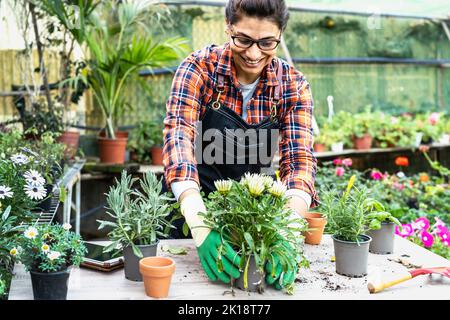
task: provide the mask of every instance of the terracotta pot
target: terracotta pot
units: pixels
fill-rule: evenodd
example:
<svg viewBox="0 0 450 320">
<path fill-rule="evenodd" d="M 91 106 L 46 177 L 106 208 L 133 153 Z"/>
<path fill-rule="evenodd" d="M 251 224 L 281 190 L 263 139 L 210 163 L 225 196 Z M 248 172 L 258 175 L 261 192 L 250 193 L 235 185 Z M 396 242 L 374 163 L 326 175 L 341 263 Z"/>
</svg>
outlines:
<svg viewBox="0 0 450 320">
<path fill-rule="evenodd" d="M 146 294 L 151 297 L 158 298 L 163 298 L 168 296 L 168 294 L 171 282 L 172 276 L 175 270 L 175 262 L 171 259 L 167 257 L 148 257 L 142 258 L 139 262 L 139 266 L 144 282 Z"/>
<path fill-rule="evenodd" d="M 59 138 L 58 136 L 58 142 L 62 143 L 66 145 L 66 149 L 64 151 L 64 157 L 67 159 L 73 159 L 78 149 L 80 133 L 78 132 L 69 131 L 65 131 Z"/>
<path fill-rule="evenodd" d="M 365 134 L 364 136 L 360 138 L 356 137 L 353 138 L 354 149 L 362 150 L 363 149 L 370 149 L 372 145 L 372 136 L 368 134 Z"/>
<path fill-rule="evenodd" d="M 305 237 L 305 243 L 313 245 L 317 245 L 320 244 L 324 230 L 325 226 L 327 222 L 326 218 L 321 215 L 323 214 L 317 213 L 306 213 L 304 217 L 308 224 L 308 228 L 312 230 L 309 230 L 302 233 Z"/>
<path fill-rule="evenodd" d="M 314 151 L 317 152 L 324 152 L 326 151 L 326 147 L 325 144 L 316 144 L 315 142 L 314 147 Z"/>
<path fill-rule="evenodd" d="M 152 164 L 155 165 L 163 165 L 163 147 L 162 147 L 155 146 L 151 148 L 151 152 Z"/>
<path fill-rule="evenodd" d="M 125 161 L 125 155 L 127 142 L 127 138 L 119 138 L 113 139 L 98 137 L 98 141 L 100 156 L 100 163 L 117 164 L 123 164 Z"/>
</svg>

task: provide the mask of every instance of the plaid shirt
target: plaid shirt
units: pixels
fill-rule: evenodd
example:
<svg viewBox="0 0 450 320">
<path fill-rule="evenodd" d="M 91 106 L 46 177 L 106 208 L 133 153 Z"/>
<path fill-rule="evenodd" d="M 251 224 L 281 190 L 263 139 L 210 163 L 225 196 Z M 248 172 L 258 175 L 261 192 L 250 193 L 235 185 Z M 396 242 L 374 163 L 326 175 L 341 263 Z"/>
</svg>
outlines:
<svg viewBox="0 0 450 320">
<path fill-rule="evenodd" d="M 225 89 L 220 98 L 222 105 L 232 109 L 238 114 L 242 114 L 242 104 L 243 100 L 236 74 L 236 70 L 232 62 L 232 53 L 228 43 L 223 46 L 212 45 L 193 53 L 182 62 L 175 73 L 169 98 L 166 105 L 167 111 L 165 120 L 163 160 L 166 182 L 170 189 L 171 182 L 193 180 L 200 185 L 198 175 L 194 153 L 194 140 L 196 133 L 196 123 L 201 115 L 206 111 L 204 106 L 216 99 L 216 72 L 225 75 Z M 282 95 L 277 108 L 280 122 L 280 179 L 291 189 L 297 189 L 307 192 L 312 198 L 312 208 L 319 203 L 314 185 L 317 162 L 312 152 L 313 135 L 312 126 L 313 100 L 309 84 L 301 73 L 283 61 L 283 81 L 281 91 Z M 252 124 L 258 123 L 270 115 L 269 87 L 276 86 L 279 82 L 276 76 L 276 62 L 272 61 L 264 70 L 258 85 L 247 109 L 247 123 Z"/>
</svg>

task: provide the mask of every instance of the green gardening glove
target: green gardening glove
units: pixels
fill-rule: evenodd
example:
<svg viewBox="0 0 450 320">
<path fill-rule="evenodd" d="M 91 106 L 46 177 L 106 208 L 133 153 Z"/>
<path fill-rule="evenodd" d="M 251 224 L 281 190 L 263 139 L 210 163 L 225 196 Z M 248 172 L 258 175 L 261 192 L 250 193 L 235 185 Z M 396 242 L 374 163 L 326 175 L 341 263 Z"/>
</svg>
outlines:
<svg viewBox="0 0 450 320">
<path fill-rule="evenodd" d="M 298 269 L 296 261 L 289 265 L 287 270 L 283 273 L 282 266 L 280 262 L 279 254 L 275 252 L 273 255 L 273 259 L 268 261 L 265 266 L 266 276 L 266 283 L 269 285 L 274 285 L 275 289 L 280 290 L 293 283 L 296 277 Z M 279 244 L 279 249 L 288 253 L 292 253 L 295 251 L 290 244 L 284 240 L 280 240 L 278 246 Z"/>
<path fill-rule="evenodd" d="M 229 244 L 225 242 L 222 244 L 221 238 L 218 232 L 207 227 L 199 213 L 207 211 L 199 193 L 190 195 L 184 198 L 180 205 L 181 213 L 185 217 L 187 225 L 189 226 L 194 242 L 196 246 L 202 267 L 209 278 L 214 281 L 220 280 L 226 283 L 230 283 L 231 277 L 237 279 L 240 275 L 239 268 L 240 260 L 240 256 L 233 250 Z M 218 259 L 220 253 L 221 258 L 222 270 L 218 269 Z"/>
</svg>

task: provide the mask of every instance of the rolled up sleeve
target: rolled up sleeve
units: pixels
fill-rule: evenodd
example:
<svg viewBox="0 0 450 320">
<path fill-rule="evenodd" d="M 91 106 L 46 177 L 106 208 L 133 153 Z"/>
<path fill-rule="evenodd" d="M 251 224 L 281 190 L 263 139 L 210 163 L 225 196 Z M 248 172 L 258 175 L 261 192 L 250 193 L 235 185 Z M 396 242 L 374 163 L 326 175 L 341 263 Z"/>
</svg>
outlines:
<svg viewBox="0 0 450 320">
<path fill-rule="evenodd" d="M 281 125 L 280 158 L 280 179 L 287 185 L 288 189 L 296 189 L 301 190 L 307 193 L 311 196 L 311 207 L 315 207 L 320 203 L 314 185 L 317 166 L 317 161 L 313 153 L 312 147 L 313 143 L 312 118 L 313 114 L 313 100 L 309 83 L 300 74 L 297 79 L 297 90 L 298 96 L 297 103 L 287 112 L 282 120 Z"/>
</svg>

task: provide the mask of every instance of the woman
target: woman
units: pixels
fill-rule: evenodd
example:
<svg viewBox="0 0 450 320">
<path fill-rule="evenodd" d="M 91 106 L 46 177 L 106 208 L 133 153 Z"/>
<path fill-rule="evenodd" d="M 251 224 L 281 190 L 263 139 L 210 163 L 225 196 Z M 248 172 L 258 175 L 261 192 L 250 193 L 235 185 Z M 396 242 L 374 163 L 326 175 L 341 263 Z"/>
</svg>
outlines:
<svg viewBox="0 0 450 320">
<path fill-rule="evenodd" d="M 289 206 L 301 215 L 318 202 L 314 185 L 316 161 L 312 153 L 312 131 L 311 124 L 313 103 L 309 85 L 302 73 L 275 56 L 281 35 L 286 26 L 289 15 L 284 0 L 230 0 L 226 6 L 226 32 L 230 41 L 222 46 L 212 45 L 193 53 L 182 62 L 175 75 L 167 105 L 164 134 L 164 153 L 165 181 L 168 189 L 172 191 L 180 204 L 181 211 L 192 234 L 204 270 L 213 281 L 219 279 L 226 283 L 230 282 L 230 277 L 238 278 L 239 257 L 231 248 L 227 247 L 223 273 L 218 271 L 215 262 L 220 241 L 218 233 L 205 227 L 198 213 L 206 210 L 200 194 L 200 186 L 206 194 L 214 190 L 214 179 L 238 179 L 247 172 L 258 173 L 268 173 L 271 161 L 263 161 L 261 154 L 273 149 L 273 136 L 268 137 L 267 132 L 277 132 L 281 137 L 279 145 L 280 155 L 280 178 L 288 187 Z M 295 281 L 296 270 L 288 270 L 280 282 L 281 268 L 277 268 L 276 276 L 272 277 L 269 272 L 265 281 L 279 289 Z M 225 139 L 211 139 L 211 131 L 228 135 Z M 272 266 L 268 264 L 267 269 L 271 270 Z"/>
</svg>

